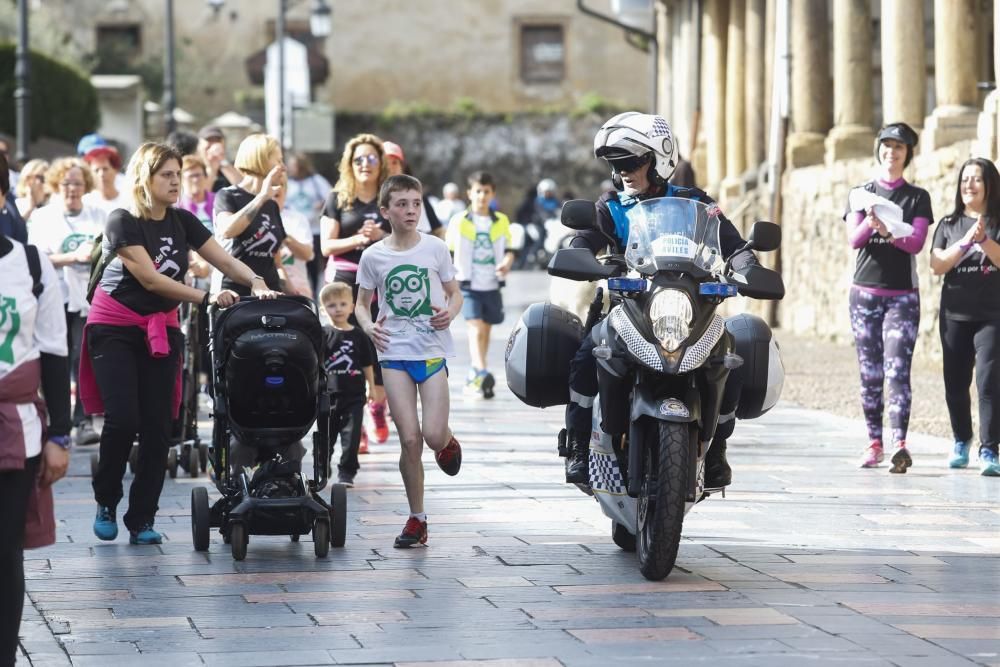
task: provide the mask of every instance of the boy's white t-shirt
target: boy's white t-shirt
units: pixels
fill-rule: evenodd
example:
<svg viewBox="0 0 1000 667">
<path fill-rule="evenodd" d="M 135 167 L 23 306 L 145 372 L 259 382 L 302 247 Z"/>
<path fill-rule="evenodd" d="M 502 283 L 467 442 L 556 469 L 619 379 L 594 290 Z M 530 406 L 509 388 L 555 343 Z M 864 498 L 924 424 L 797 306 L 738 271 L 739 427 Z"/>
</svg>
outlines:
<svg viewBox="0 0 1000 667">
<path fill-rule="evenodd" d="M 454 356 L 454 347 L 450 329 L 434 330 L 430 323 L 434 306 L 444 309 L 447 305 L 442 284 L 455 280 L 455 270 L 446 243 L 437 237 L 421 234 L 419 242 L 407 251 L 396 251 L 387 247 L 384 240 L 371 245 L 362 255 L 357 278 L 359 288 L 378 291 L 379 305 L 378 319 L 386 318 L 382 325 L 389 335 L 388 350 L 378 353 L 379 360 L 422 360 Z"/>
<path fill-rule="evenodd" d="M 311 297 L 312 293 L 308 275 L 307 262 L 294 257 L 289 249 L 283 245 L 281 249 L 282 264 L 292 288 L 297 294 Z M 297 211 L 286 207 L 281 212 L 281 219 L 288 236 L 301 243 L 313 245 L 313 238 L 309 220 L 303 215 Z"/>
<path fill-rule="evenodd" d="M 474 291 L 493 291 L 499 289 L 499 281 L 496 275 L 496 261 L 494 247 L 490 237 L 490 232 L 493 222 L 492 217 L 473 214 L 472 218 L 476 231 L 476 237 L 473 243 L 470 282 L 469 288 Z"/>
<path fill-rule="evenodd" d="M 62 201 L 54 196 L 51 202 L 34 213 L 29 226 L 29 241 L 47 255 L 74 252 L 82 245 L 92 243 L 97 235 L 103 233 L 108 213 L 98 208 L 84 205 L 79 214 L 72 216 L 66 213 Z M 89 310 L 89 304 L 86 299 L 90 270 L 90 262 L 79 262 L 56 269 L 61 275 L 61 286 L 64 301 L 69 312 L 78 312 L 84 316 Z"/>
</svg>

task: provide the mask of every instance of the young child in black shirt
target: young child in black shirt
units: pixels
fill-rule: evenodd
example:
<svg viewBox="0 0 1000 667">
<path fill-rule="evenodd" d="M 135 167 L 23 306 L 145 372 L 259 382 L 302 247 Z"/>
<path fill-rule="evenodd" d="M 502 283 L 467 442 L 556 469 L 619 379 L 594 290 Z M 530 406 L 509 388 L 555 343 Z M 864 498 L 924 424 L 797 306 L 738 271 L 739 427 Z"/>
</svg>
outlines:
<svg viewBox="0 0 1000 667">
<path fill-rule="evenodd" d="M 325 286 L 320 292 L 320 301 L 332 325 L 324 326 L 325 340 L 324 365 L 328 375 L 332 396 L 330 427 L 331 436 L 334 440 L 339 436 L 342 452 L 338 468 L 338 482 L 351 487 L 359 467 L 358 455 L 364 433 L 363 424 L 363 409 L 366 403 L 366 386 L 374 385 L 373 362 L 370 343 L 361 329 L 350 324 L 348 320 L 353 312 L 353 294 L 351 286 L 342 282 L 334 282 Z"/>
</svg>

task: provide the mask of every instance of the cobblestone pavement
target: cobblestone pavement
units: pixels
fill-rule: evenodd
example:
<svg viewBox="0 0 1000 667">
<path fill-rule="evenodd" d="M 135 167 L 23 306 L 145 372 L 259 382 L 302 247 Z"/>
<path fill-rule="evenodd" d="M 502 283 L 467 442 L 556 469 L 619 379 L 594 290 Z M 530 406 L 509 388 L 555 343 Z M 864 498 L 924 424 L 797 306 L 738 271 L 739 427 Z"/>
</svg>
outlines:
<svg viewBox="0 0 1000 667">
<path fill-rule="evenodd" d="M 237 564 L 216 534 L 207 554 L 192 550 L 188 496 L 204 479 L 167 479 L 157 525 L 168 538 L 159 548 L 97 542 L 90 530 L 93 512 L 86 450 L 76 451 L 69 478 L 58 486 L 59 543 L 27 554 L 28 592 L 23 647 L 34 665 L 290 665 L 371 664 L 542 667 L 624 664 L 827 665 L 894 665 L 902 667 L 1000 664 L 1000 483 L 969 470 L 947 470 L 942 463 L 947 440 L 918 434 L 911 439 L 917 465 L 905 476 L 855 468 L 856 445 L 865 438 L 861 421 L 783 404 L 759 421 L 740 423 L 730 449 L 736 480 L 726 498 L 711 498 L 688 514 L 676 570 L 664 582 L 646 582 L 636 568 L 635 557 L 614 547 L 609 524 L 593 500 L 561 482 L 562 467 L 553 450 L 562 411 L 527 409 L 503 389 L 489 402 L 461 398 L 462 359 L 453 367 L 453 424 L 466 452 L 460 476 L 447 478 L 426 455 L 430 546 L 401 552 L 391 546 L 407 515 L 394 442 L 373 446 L 349 498 L 347 546 L 318 561 L 309 538 L 254 537 L 245 561 Z M 522 303 L 538 296 L 537 277 L 517 275 L 508 289 L 509 319 L 494 340 L 500 340 Z M 499 361 L 503 346 L 495 343 L 492 355 Z"/>
</svg>

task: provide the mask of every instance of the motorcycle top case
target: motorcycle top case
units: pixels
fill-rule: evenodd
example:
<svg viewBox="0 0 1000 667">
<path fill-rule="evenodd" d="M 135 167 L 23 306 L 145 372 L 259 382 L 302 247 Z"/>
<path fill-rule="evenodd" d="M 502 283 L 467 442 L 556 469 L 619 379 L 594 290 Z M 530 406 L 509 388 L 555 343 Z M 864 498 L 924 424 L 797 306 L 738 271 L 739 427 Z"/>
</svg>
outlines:
<svg viewBox="0 0 1000 667">
<path fill-rule="evenodd" d="M 527 308 L 514 328 L 508 340 L 505 353 L 505 368 L 508 387 L 522 402 L 535 407 L 547 407 L 567 404 L 569 400 L 569 370 L 570 362 L 580 345 L 583 335 L 583 327 L 579 318 L 571 312 L 549 303 L 536 303 Z"/>
<path fill-rule="evenodd" d="M 733 338 L 735 351 L 743 360 L 743 366 L 733 372 L 741 375 L 742 385 L 736 415 L 738 419 L 754 419 L 763 415 L 775 405 L 780 397 L 784 379 L 784 371 L 777 343 L 769 326 L 759 317 L 744 313 L 726 319 L 726 329 Z"/>
</svg>

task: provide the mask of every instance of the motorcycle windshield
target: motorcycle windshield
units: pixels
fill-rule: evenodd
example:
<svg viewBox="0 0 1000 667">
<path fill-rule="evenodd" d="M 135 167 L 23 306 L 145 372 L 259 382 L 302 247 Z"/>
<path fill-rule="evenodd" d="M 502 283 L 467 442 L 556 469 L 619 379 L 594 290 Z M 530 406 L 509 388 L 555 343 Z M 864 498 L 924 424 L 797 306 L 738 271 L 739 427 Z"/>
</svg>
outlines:
<svg viewBox="0 0 1000 667">
<path fill-rule="evenodd" d="M 710 273 L 720 273 L 724 265 L 719 239 L 719 207 L 688 199 L 669 197 L 641 201 L 626 212 L 629 223 L 629 233 L 625 257 L 628 267 L 641 273 L 650 273 L 665 269 L 677 270 L 677 264 L 687 262 Z"/>
</svg>

